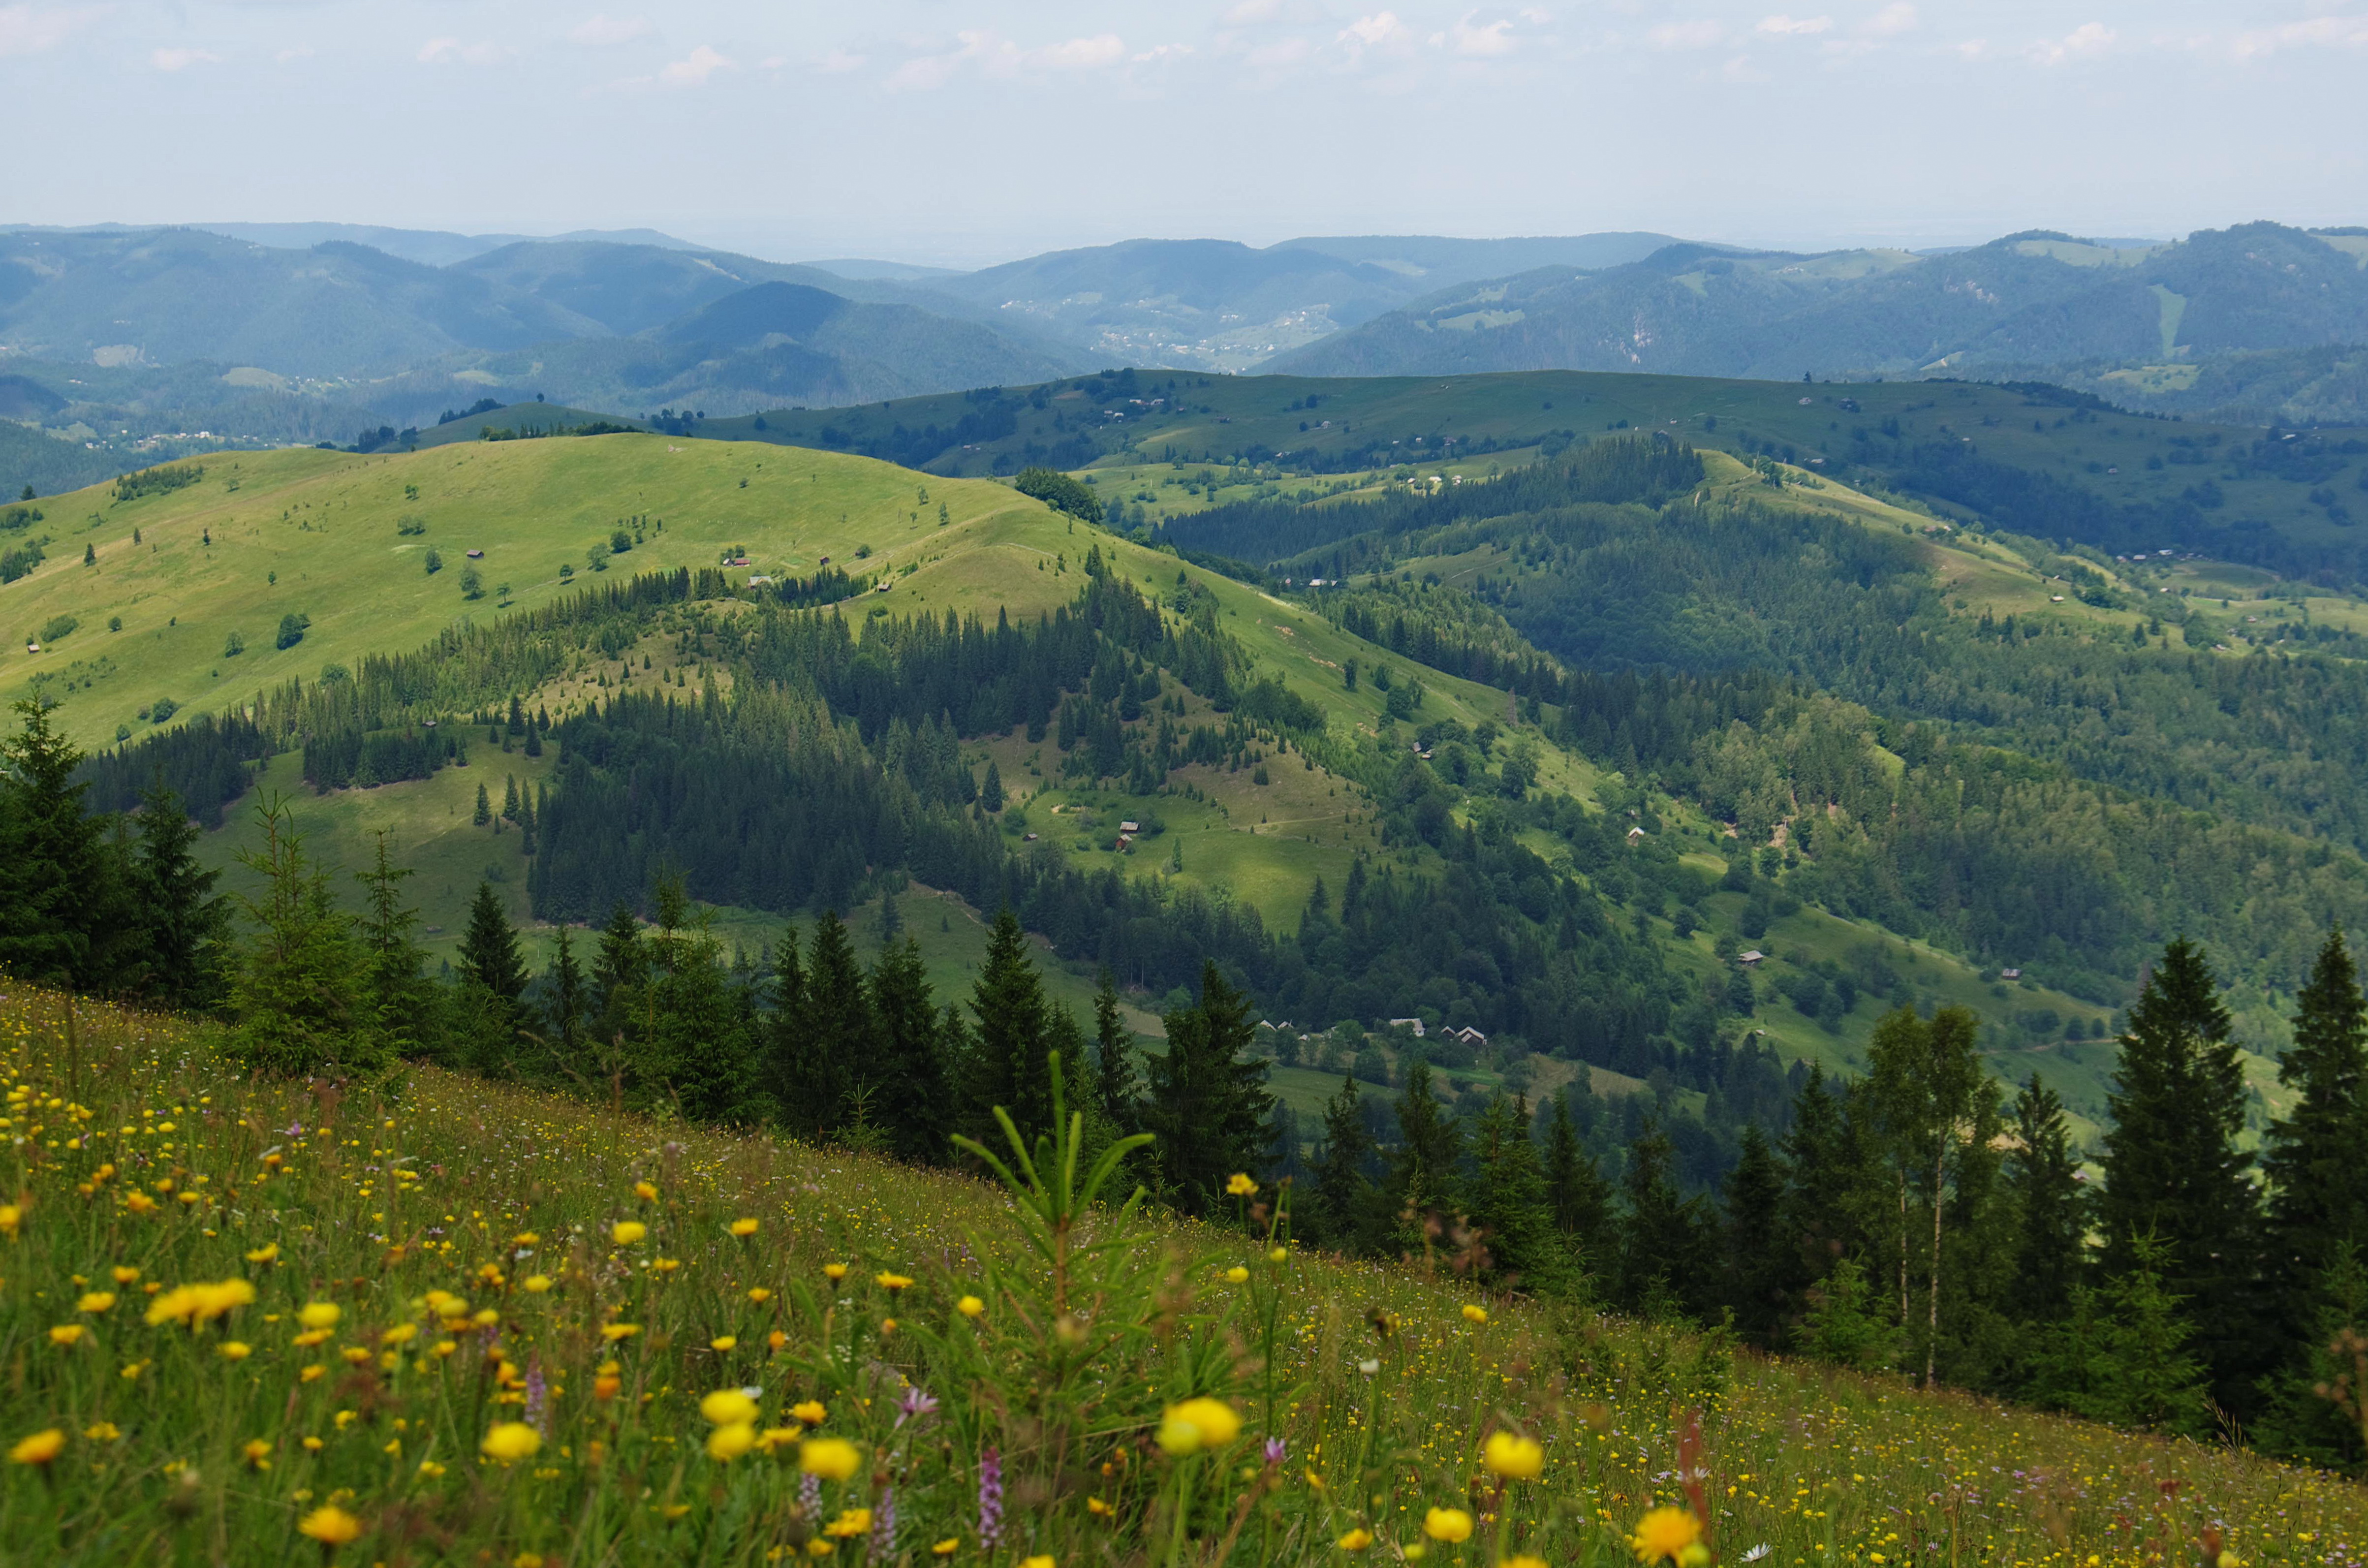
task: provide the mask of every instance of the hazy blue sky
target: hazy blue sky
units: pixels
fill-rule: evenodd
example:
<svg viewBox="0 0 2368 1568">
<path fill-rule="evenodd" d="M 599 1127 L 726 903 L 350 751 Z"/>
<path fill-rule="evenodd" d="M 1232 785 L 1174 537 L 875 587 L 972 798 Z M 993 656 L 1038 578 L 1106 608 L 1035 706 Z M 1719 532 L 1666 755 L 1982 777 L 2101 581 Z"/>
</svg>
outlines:
<svg viewBox="0 0 2368 1568">
<path fill-rule="evenodd" d="M 11 138 L 0 160 L 0 222 L 331 220 L 480 231 L 647 226 L 783 259 L 858 254 L 966 264 L 1137 235 L 1274 238 L 1337 233 L 1551 233 L 1638 228 L 1757 244 L 1952 243 L 2041 225 L 2101 235 L 2169 234 L 2263 216 L 2309 224 L 2368 223 L 2368 0 L 1595 0 L 1504 6 L 1310 0 L 1077 4 L 1051 0 L 876 0 L 864 4 L 505 0 L 0 0 L 0 82 Z"/>
</svg>

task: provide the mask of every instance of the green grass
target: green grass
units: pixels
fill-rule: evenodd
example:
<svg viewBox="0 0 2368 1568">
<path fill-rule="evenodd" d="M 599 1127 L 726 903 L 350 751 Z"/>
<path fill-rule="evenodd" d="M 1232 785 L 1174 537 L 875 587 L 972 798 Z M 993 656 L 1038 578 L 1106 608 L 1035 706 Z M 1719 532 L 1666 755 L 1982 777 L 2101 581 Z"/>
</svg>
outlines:
<svg viewBox="0 0 2368 1568">
<path fill-rule="evenodd" d="M 2368 1535 L 2358 1486 L 2217 1448 L 2153 1439 L 1804 1362 L 1723 1353 L 1683 1332 L 1478 1291 L 1440 1259 L 1349 1264 L 1247 1233 L 1237 1220 L 1085 1214 L 1066 1278 L 1092 1309 L 1055 1332 L 1051 1279 L 1026 1256 L 1014 1203 L 995 1186 L 849 1153 L 637 1118 L 422 1067 L 389 1085 L 329 1087 L 256 1078 L 184 1024 L 113 1010 L 15 987 L 0 1005 L 0 1068 L 9 1082 L 0 1331 L 12 1371 L 0 1479 L 0 1557 L 67 1565 L 181 1561 L 277 1568 L 321 1551 L 305 1532 L 347 1539 L 324 1562 L 754 1566 L 801 1555 L 845 1509 L 897 1510 L 897 1539 L 881 1551 L 856 1526 L 834 1554 L 890 1568 L 947 1540 L 955 1564 L 1122 1562 L 1177 1561 L 1339 1563 L 1342 1534 L 1370 1530 L 1375 1560 L 1474 1563 L 1517 1553 L 1585 1568 L 1635 1562 L 1626 1536 L 1655 1506 L 1702 1511 L 1713 1563 L 1977 1562 L 2012 1568 L 2191 1560 L 2226 1549 L 2251 1565 L 2353 1562 Z M 1153 1437 L 1185 1394 L 1220 1400 L 1241 1424 L 1212 1456 Z M 1538 1443 L 1534 1480 L 1491 1476 L 1483 1442 L 1508 1428 Z M 1005 1539 L 982 1542 L 975 1498 L 987 1449 L 1003 1467 Z M 1442 1509 L 1485 1515 L 1461 1548 L 1423 1539 Z M 820 1471 L 817 1515 L 800 1505 L 802 1466 Z M 900 1420 L 908 1384 L 937 1408 Z M 853 1444 L 844 1467 L 807 1437 Z"/>
</svg>

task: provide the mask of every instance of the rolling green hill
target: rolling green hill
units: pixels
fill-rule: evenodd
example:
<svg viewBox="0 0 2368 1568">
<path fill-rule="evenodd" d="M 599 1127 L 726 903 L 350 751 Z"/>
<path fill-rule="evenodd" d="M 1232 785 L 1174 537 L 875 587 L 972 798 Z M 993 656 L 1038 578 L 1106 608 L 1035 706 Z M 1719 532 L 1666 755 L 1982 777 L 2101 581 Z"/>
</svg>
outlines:
<svg viewBox="0 0 2368 1568">
<path fill-rule="evenodd" d="M 2293 433 L 2128 415 L 2094 398 L 2049 387 L 1965 382 L 1798 383 L 1565 371 L 1423 378 L 1222 377 L 1132 370 L 1028 389 L 996 389 L 839 410 L 788 410 L 707 425 L 703 434 L 860 452 L 945 473 L 985 474 L 1042 461 L 1074 470 L 1124 468 L 1106 499 L 1128 501 L 1155 463 L 1168 466 L 1154 488 L 1205 505 L 1212 484 L 1223 497 L 1317 499 L 1342 475 L 1413 477 L 1529 461 L 1538 449 L 1623 430 L 1659 429 L 1743 458 L 1773 458 L 1952 517 L 2122 554 L 2169 548 L 2349 584 L 2368 580 L 2358 521 L 2368 517 L 2368 433 L 2349 429 Z M 1177 507 L 1131 501 L 1149 519 Z"/>
<path fill-rule="evenodd" d="M 1761 944 L 1752 1036 L 1782 1058 L 1850 1068 L 1887 999 L 1965 1003 L 1996 1023 L 1995 1059 L 2009 1076 L 2043 1064 L 2086 1119 L 2100 1114 L 2113 993 L 2089 981 L 1999 980 L 1999 960 L 1900 912 L 1875 919 L 1839 903 L 1779 899 L 1772 910 L 1720 885 L 1748 847 L 1700 792 L 1660 789 L 1636 762 L 1589 745 L 1549 709 L 1527 717 L 1518 698 L 1348 628 L 1322 600 L 1281 597 L 1064 517 L 991 482 L 922 475 L 856 457 L 655 435 L 460 444 L 381 457 L 297 450 L 212 467 L 189 485 L 121 501 L 109 489 L 54 499 L 46 520 L 97 514 L 31 575 L 0 591 L 31 632 L 73 619 L 37 655 L 12 644 L 0 665 L 15 687 L 60 699 L 67 729 L 91 746 L 154 733 L 158 697 L 189 712 L 245 710 L 264 690 L 416 647 L 454 623 L 510 614 L 549 608 L 603 581 L 576 547 L 601 549 L 611 574 L 714 566 L 734 549 L 752 563 L 730 578 L 805 576 L 830 558 L 874 586 L 841 614 L 883 627 L 913 615 L 1030 621 L 1076 601 L 1089 549 L 1109 577 L 1181 613 L 1202 604 L 1242 661 L 1231 688 L 1265 680 L 1319 717 L 1320 731 L 1258 728 L 1213 761 L 1185 760 L 1147 783 L 1075 771 L 1087 743 L 1011 731 L 964 734 L 961 756 L 974 779 L 993 762 L 1008 794 L 998 840 L 1015 856 L 1055 849 L 1067 870 L 1245 908 L 1270 933 L 1295 930 L 1320 881 L 1337 895 L 1361 864 L 1431 879 L 1456 874 L 1452 841 L 1406 825 L 1408 739 L 1500 734 L 1459 782 L 1441 754 L 1418 774 L 1456 824 L 1508 831 L 1621 908 L 1676 998 L 1729 985 L 1736 950 Z M 471 821 L 476 786 L 566 789 L 555 764 L 476 731 L 467 767 L 302 803 L 299 817 L 333 863 L 363 864 L 374 830 L 388 827 L 423 874 L 416 890 L 436 952 L 449 952 L 477 881 L 490 877 L 522 919 L 534 873 L 517 832 Z M 1780 492 L 1739 463 L 1717 457 L 1709 492 L 1892 537 L 1917 529 L 1918 564 L 1975 616 L 2053 617 L 2096 637 L 2121 637 L 2143 614 L 2056 597 L 2048 573 L 1998 540 L 1925 537 L 1935 522 L 1798 470 Z M 563 716 L 629 691 L 683 692 L 746 678 L 726 639 L 745 606 L 660 611 L 567 657 L 558 676 L 441 691 L 381 721 L 436 717 L 454 725 L 514 696 Z M 1569 797 L 1587 816 L 1656 824 L 1633 872 L 1591 866 L 1572 825 L 1502 815 L 1494 780 L 1519 739 L 1535 799 Z M 1448 590 L 1508 570 L 1500 546 L 1406 558 Z M 723 931 L 753 955 L 791 912 L 718 896 Z M 1162 677 L 1180 733 L 1230 722 L 1205 694 Z M 1373 673 L 1390 667 L 1421 681 L 1418 716 L 1402 722 Z M 207 855 L 226 867 L 253 836 L 236 810 Z M 1082 1001 L 1093 949 L 1064 945 L 1065 994 Z M 263 772 L 262 788 L 302 790 L 295 756 L 284 754 Z M 1287 1067 L 1302 1110 L 1326 1092 L 1320 1074 Z M 1508 1064 L 1492 1057 L 1450 1075 L 1485 1086 Z M 279 616 L 309 615 L 301 642 L 275 648 Z M 475 564 L 487 597 L 465 600 L 457 578 Z M 1156 823 L 1152 836 L 1115 842 L 1122 820 Z M 846 902 L 876 911 L 880 890 L 860 885 Z M 976 934 L 974 903 L 941 935 Z M 433 576 L 420 563 L 431 545 L 447 556 Z M 975 960 L 955 940 L 939 965 Z M 96 565 L 77 561 L 76 540 L 95 544 Z M 1507 650 L 1535 657 L 1508 625 Z M 1323 1006 L 1300 1029 L 1338 1021 Z M 1363 505 L 1354 494 L 1309 510 Z"/>
</svg>

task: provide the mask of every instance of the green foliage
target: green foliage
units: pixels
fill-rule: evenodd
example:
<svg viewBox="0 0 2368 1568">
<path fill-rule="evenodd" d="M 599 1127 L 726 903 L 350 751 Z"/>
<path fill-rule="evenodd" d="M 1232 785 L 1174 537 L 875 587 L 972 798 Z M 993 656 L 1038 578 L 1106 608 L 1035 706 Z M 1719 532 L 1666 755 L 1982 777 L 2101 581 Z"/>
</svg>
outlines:
<svg viewBox="0 0 2368 1568">
<path fill-rule="evenodd" d="M 2165 1271 L 2173 1265 L 2169 1249 L 2145 1234 L 2125 1238 L 2122 1248 L 2129 1261 L 2100 1289 L 2077 1288 L 2069 1320 L 2054 1328 L 2042 1350 L 2035 1397 L 2089 1418 L 2131 1428 L 2200 1438 L 2210 1430 L 2209 1369 L 2190 1348 L 2195 1334 L 2181 1311 L 2186 1299 L 2167 1287 Z"/>
<path fill-rule="evenodd" d="M 195 484 L 202 479 L 206 471 L 202 464 L 182 463 L 154 467 L 125 474 L 117 480 L 113 489 L 114 500 L 119 503 L 135 500 L 150 495 L 165 494 Z"/>
<path fill-rule="evenodd" d="M 1056 510 L 1088 523 L 1100 523 L 1103 514 L 1102 505 L 1083 483 L 1056 470 L 1041 467 L 1022 468 L 1012 481 L 1020 493 L 1040 500 Z"/>
<path fill-rule="evenodd" d="M 1896 1323 L 1888 1319 L 1860 1262 L 1848 1256 L 1836 1260 L 1828 1276 L 1813 1290 L 1799 1338 L 1802 1349 L 1819 1359 L 1860 1370 L 1881 1370 L 1895 1365 L 1904 1350 L 1904 1335 Z"/>
<path fill-rule="evenodd" d="M 281 1076 L 371 1076 L 387 1066 L 387 1049 L 370 992 L 370 955 L 356 937 L 354 918 L 336 903 L 325 871 L 312 865 L 284 802 L 275 798 L 256 808 L 265 836 L 264 848 L 243 858 L 265 881 L 261 893 L 239 899 L 253 927 L 230 991 L 236 1055 L 259 1071 Z"/>
<path fill-rule="evenodd" d="M 1213 960 L 1202 966 L 1199 999 L 1192 1006 L 1166 1016 L 1167 1051 L 1148 1061 L 1144 1123 L 1157 1137 L 1161 1190 L 1170 1203 L 1189 1213 L 1208 1214 L 1223 1200 L 1230 1177 L 1259 1167 L 1275 1101 L 1265 1086 L 1267 1065 L 1251 1052 L 1256 1017 L 1248 996 L 1227 983 Z"/>
</svg>

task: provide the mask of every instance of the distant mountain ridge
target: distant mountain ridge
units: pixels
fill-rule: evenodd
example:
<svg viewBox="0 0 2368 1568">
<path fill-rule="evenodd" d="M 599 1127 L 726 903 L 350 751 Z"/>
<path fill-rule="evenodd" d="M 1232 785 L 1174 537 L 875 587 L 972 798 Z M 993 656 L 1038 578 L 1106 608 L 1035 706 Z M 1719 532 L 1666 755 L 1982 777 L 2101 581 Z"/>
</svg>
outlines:
<svg viewBox="0 0 2368 1568">
<path fill-rule="evenodd" d="M 1809 256 L 1679 244 L 1623 265 L 1592 272 L 1557 266 L 1448 289 L 1268 362 L 1269 371 L 1322 375 L 1428 374 L 1531 369 L 1622 369 L 1769 380 L 1814 375 L 1977 374 L 1987 366 L 2191 364 L 2216 356 L 2368 342 L 2368 237 L 2262 222 L 2196 233 L 2172 244 L 2140 248 L 2033 230 L 1942 256 L 1869 249 Z"/>
</svg>

